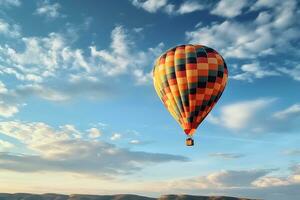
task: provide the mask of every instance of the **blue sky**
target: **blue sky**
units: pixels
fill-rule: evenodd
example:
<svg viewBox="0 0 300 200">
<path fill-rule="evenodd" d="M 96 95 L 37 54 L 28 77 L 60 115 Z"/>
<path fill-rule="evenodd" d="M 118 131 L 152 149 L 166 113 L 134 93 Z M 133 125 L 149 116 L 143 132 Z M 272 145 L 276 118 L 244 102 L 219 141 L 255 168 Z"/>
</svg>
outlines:
<svg viewBox="0 0 300 200">
<path fill-rule="evenodd" d="M 169 193 L 184 193 L 204 195 L 224 195 L 271 199 L 294 199 L 299 196 L 300 180 L 300 106 L 299 97 L 300 80 L 299 49 L 300 45 L 299 4 L 296 0 L 281 1 L 277 0 L 242 0 L 198 1 L 194 0 L 176 1 L 167 0 L 81 1 L 34 1 L 0 0 L 0 180 L 0 192 L 25 192 L 44 193 L 48 192 L 105 194 L 130 193 L 154 196 Z M 222 97 L 212 112 L 199 127 L 195 136 L 195 145 L 192 149 L 185 146 L 185 135 L 179 126 L 166 110 L 155 93 L 152 83 L 151 72 L 155 59 L 170 47 L 185 43 L 202 44 L 216 49 L 225 59 L 229 69 L 229 82 Z"/>
</svg>

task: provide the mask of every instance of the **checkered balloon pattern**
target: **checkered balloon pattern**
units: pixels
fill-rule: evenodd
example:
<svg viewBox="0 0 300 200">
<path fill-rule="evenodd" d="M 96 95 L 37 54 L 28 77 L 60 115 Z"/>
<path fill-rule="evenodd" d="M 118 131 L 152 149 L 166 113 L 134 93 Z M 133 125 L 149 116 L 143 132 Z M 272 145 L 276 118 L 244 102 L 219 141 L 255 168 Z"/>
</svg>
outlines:
<svg viewBox="0 0 300 200">
<path fill-rule="evenodd" d="M 228 77 L 228 72 L 226 64 L 222 56 L 213 49 L 202 45 L 193 45 L 189 44 L 177 46 L 163 53 L 156 61 L 153 71 L 154 86 L 158 95 L 167 109 L 184 130 L 187 135 L 192 136 L 199 125 L 212 109 L 222 95 L 226 85 Z"/>
</svg>

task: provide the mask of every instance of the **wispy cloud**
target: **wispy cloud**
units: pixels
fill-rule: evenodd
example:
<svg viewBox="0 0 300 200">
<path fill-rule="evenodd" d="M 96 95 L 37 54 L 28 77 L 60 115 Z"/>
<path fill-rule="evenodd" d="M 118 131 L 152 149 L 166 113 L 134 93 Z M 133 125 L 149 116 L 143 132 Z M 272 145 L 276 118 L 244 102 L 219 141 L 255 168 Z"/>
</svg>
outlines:
<svg viewBox="0 0 300 200">
<path fill-rule="evenodd" d="M 237 16 L 241 14 L 242 14 L 243 7 L 244 8 L 249 5 L 249 2 L 246 0 L 237 1 L 233 0 L 220 0 L 215 7 L 210 13 L 216 15 L 218 15 L 224 17 L 232 18 Z"/>
<path fill-rule="evenodd" d="M 8 117 L 12 117 L 15 114 L 19 112 L 19 109 L 17 105 L 14 105 L 10 104 L 7 102 L 0 101 L 0 116 L 8 118 Z"/>
<path fill-rule="evenodd" d="M 182 3 L 179 7 L 177 11 L 174 11 L 177 13 L 181 15 L 184 14 L 191 13 L 196 11 L 203 10 L 205 7 L 198 2 L 196 1 L 186 1 Z"/>
<path fill-rule="evenodd" d="M 115 76 L 128 73 L 133 69 L 133 74 L 137 79 L 138 83 L 148 82 L 147 74 L 145 74 L 143 69 L 139 66 L 145 66 L 145 64 L 149 64 L 151 57 L 154 61 L 155 56 L 162 52 L 162 48 L 164 47 L 163 43 L 158 44 L 157 47 L 149 48 L 147 52 L 137 52 L 133 51 L 134 42 L 130 40 L 127 31 L 121 26 L 116 26 L 111 33 L 111 37 L 112 41 L 110 46 L 111 50 L 97 50 L 95 46 L 91 46 L 91 57 L 96 60 L 97 66 L 105 75 L 110 76 Z"/>
<path fill-rule="evenodd" d="M 296 164 L 295 164 L 290 167 L 290 169 L 293 173 L 295 175 L 300 174 L 300 163 Z"/>
<path fill-rule="evenodd" d="M 253 181 L 268 174 L 274 170 L 271 169 L 267 169 L 269 170 L 249 170 L 237 171 L 233 170 L 223 171 L 211 174 L 206 178 L 212 183 L 216 185 L 219 185 L 227 187 L 232 187 L 236 186 L 237 187 L 249 186 L 251 185 Z"/>
<path fill-rule="evenodd" d="M 277 68 L 277 70 L 293 78 L 294 80 L 299 81 L 300 81 L 300 65 L 296 65 L 295 67 L 286 68 L 286 67 Z"/>
<path fill-rule="evenodd" d="M 23 82 L 18 91 L 29 91 L 33 94 L 38 94 L 48 100 L 64 100 L 69 99 L 69 95 L 76 94 L 76 92 L 91 91 L 90 94 L 99 94 L 106 88 L 105 81 L 105 77 L 125 75 L 133 76 L 137 84 L 147 84 L 151 82 L 150 67 L 146 72 L 144 67 L 152 65 L 153 61 L 162 51 L 163 43 L 160 43 L 155 47 L 150 48 L 145 51 L 140 51 L 136 50 L 134 42 L 129 36 L 128 30 L 121 26 L 116 26 L 111 33 L 111 39 L 110 49 L 97 50 L 96 46 L 91 46 L 90 49 L 76 49 L 72 48 L 72 41 L 68 39 L 67 34 L 57 33 L 50 33 L 45 37 L 21 37 L 16 43 L 24 44 L 25 48 L 21 51 L 14 48 L 14 44 L 6 44 L 0 47 L 0 54 L 3 59 L 0 60 L 0 72 L 5 75 L 14 76 L 19 80 Z M 0 31 L 12 37 L 8 31 L 14 31 L 11 25 L 4 21 L 0 21 L 3 26 L 0 25 Z M 58 88 L 46 86 L 42 83 L 46 81 L 63 82 Z M 60 77 L 60 75 L 68 70 L 69 78 Z M 57 89 L 64 85 L 64 91 Z M 74 88 L 82 88 L 86 88 L 81 90 Z M 101 74 L 101 80 L 99 74 Z"/>
<path fill-rule="evenodd" d="M 252 183 L 254 186 L 262 188 L 266 187 L 279 186 L 286 186 L 290 185 L 299 184 L 300 182 L 300 171 L 299 164 L 298 166 L 297 164 L 290 167 L 291 174 L 287 176 L 282 177 L 274 176 L 268 176 L 262 177 L 258 179 Z"/>
<path fill-rule="evenodd" d="M 282 110 L 272 111 L 266 111 L 267 107 L 273 105 L 276 99 L 274 98 L 267 99 L 260 99 L 249 101 L 245 101 L 234 103 L 221 107 L 220 112 L 218 116 L 211 115 L 207 118 L 209 122 L 214 123 L 212 124 L 220 125 L 233 131 L 260 132 L 279 132 L 283 131 L 288 132 L 292 132 L 296 130 L 300 127 L 298 121 L 300 114 L 300 112 L 297 104 L 292 105 Z"/>
<path fill-rule="evenodd" d="M 213 153 L 209 154 L 209 156 L 217 158 L 226 159 L 226 160 L 235 159 L 241 158 L 245 156 L 246 155 L 235 153 L 223 153 L 219 152 L 217 153 Z"/>
<path fill-rule="evenodd" d="M 15 24 L 8 23 L 8 22 L 3 19 L 0 18 L 0 36 L 1 34 L 8 37 L 12 37 L 15 38 L 21 36 L 21 29 L 19 25 Z"/>
<path fill-rule="evenodd" d="M 151 13 L 155 13 L 156 11 L 160 9 L 166 5 L 168 0 L 148 0 L 144 1 L 138 0 L 132 0 L 132 4 L 137 7 L 140 8 L 141 8 Z"/>
<path fill-rule="evenodd" d="M 52 19 L 64 16 L 66 15 L 62 15 L 59 11 L 61 9 L 61 5 L 59 3 L 55 3 L 51 4 L 48 0 L 44 0 L 44 1 L 38 3 L 38 6 L 35 12 L 35 14 L 43 16 L 45 16 L 49 19 Z"/>
<path fill-rule="evenodd" d="M 110 49 L 97 50 L 96 46 L 92 46 L 88 49 L 80 49 L 72 48 L 72 43 L 65 34 L 59 33 L 51 33 L 45 37 L 24 37 L 17 39 L 16 43 L 20 43 L 24 45 L 24 49 L 20 50 L 14 47 L 14 43 L 10 44 L 0 45 L 0 73 L 6 76 L 15 77 L 20 83 L 10 90 L 10 99 L 14 99 L 18 104 L 22 104 L 26 97 L 33 96 L 39 97 L 51 101 L 64 101 L 72 99 L 76 96 L 84 94 L 88 99 L 104 98 L 118 93 L 117 88 L 111 89 L 113 81 L 111 77 L 125 75 L 136 80 L 136 84 L 149 84 L 151 81 L 151 68 L 153 60 L 161 53 L 164 46 L 161 42 L 155 47 L 149 48 L 145 51 L 138 51 L 135 47 L 134 41 L 130 39 L 128 32 L 123 26 L 116 26 L 111 33 L 111 40 Z M 10 116 L 18 112 L 17 106 L 9 107 L 2 105 L 2 110 L 5 115 Z M 5 23 L 3 31 L 10 30 L 10 24 Z M 67 72 L 68 76 L 62 76 Z M 107 79 L 110 80 L 108 85 Z"/>
<path fill-rule="evenodd" d="M 279 111 L 273 114 L 274 117 L 280 119 L 284 119 L 294 117 L 300 116 L 300 104 L 295 104 L 281 111 Z"/>
<path fill-rule="evenodd" d="M 244 13 L 243 9 L 250 6 L 249 1 L 240 1 L 236 3 L 235 1 L 219 1 L 218 5 L 225 7 L 227 5 L 229 9 L 225 9 L 219 13 L 225 17 L 227 10 L 229 14 L 227 17 L 231 18 L 205 25 L 203 23 L 199 25 L 193 30 L 186 32 L 186 38 L 189 43 L 198 43 L 209 46 L 216 49 L 228 60 L 232 58 L 249 62 L 244 64 L 232 73 L 234 78 L 247 81 L 263 77 L 286 74 L 297 80 L 299 68 L 292 66 L 288 68 L 283 66 L 277 68 L 264 61 L 264 58 L 279 55 L 284 57 L 288 57 L 287 53 L 296 55 L 298 50 L 294 41 L 296 41 L 300 32 L 299 26 L 299 22 L 295 20 L 295 16 L 299 16 L 298 3 L 294 0 L 287 1 L 277 1 L 273 5 L 272 1 L 268 6 L 261 5 L 257 7 L 256 12 L 259 12 L 255 19 L 244 20 L 242 24 L 233 17 Z M 218 14 L 217 7 L 210 12 Z M 250 13 L 254 12 L 252 8 L 246 12 Z M 254 68 L 258 69 L 258 73 L 254 73 Z M 228 6 L 231 2 L 235 6 Z M 236 12 L 232 12 L 231 9 L 236 9 Z M 291 59 L 281 60 L 288 61 Z M 261 6 L 266 9 L 261 9 Z M 230 63 L 232 66 L 234 63 Z"/>
<path fill-rule="evenodd" d="M 0 151 L 7 151 L 14 147 L 15 145 L 7 141 L 3 140 L 0 139 Z"/>
<path fill-rule="evenodd" d="M 201 190 L 217 188 L 223 190 L 234 188 L 244 188 L 251 187 L 252 183 L 258 179 L 265 176 L 275 170 L 272 169 L 252 169 L 250 170 L 223 170 L 211 173 L 205 176 L 195 177 L 194 178 L 178 180 L 171 183 L 172 187 L 181 190 Z"/>
<path fill-rule="evenodd" d="M 132 140 L 131 139 L 130 144 L 140 144 L 140 141 L 138 140 Z"/>
<path fill-rule="evenodd" d="M 89 133 L 88 137 L 89 136 L 91 138 L 97 138 L 101 136 L 102 134 L 102 133 L 98 128 L 92 127 L 94 128 L 91 128 L 87 130 Z"/>
<path fill-rule="evenodd" d="M 111 51 L 109 50 L 103 50 L 97 51 L 95 46 L 91 46 L 91 54 L 95 59 L 99 59 L 99 66 L 105 74 L 110 75 L 108 76 L 113 76 L 121 74 L 128 72 L 127 71 L 128 66 L 131 64 L 129 58 L 130 53 L 129 51 L 131 43 L 128 38 L 126 33 L 123 27 L 122 26 L 118 26 L 112 31 L 111 36 L 112 40 L 111 47 Z"/>
<path fill-rule="evenodd" d="M 297 178 L 299 173 L 295 173 L 295 165 L 288 175 L 282 176 L 275 176 L 271 174 L 277 169 L 260 169 L 238 170 L 223 170 L 211 173 L 207 175 L 193 178 L 169 181 L 170 182 L 164 183 L 175 191 L 179 191 L 200 194 L 198 193 L 212 194 L 214 195 L 219 194 L 233 196 L 237 196 L 253 198 L 273 199 L 280 200 L 283 196 L 287 199 L 294 199 L 300 194 L 298 190 L 300 180 Z"/>
<path fill-rule="evenodd" d="M 218 117 L 212 116 L 208 117 L 208 120 L 213 123 L 217 124 L 221 124 L 226 127 L 235 130 L 240 130 L 245 128 L 252 124 L 253 120 L 255 121 L 256 115 L 258 113 L 264 108 L 274 101 L 274 99 L 257 99 L 259 100 L 247 101 L 239 102 L 227 105 L 222 107 L 220 111 L 220 115 Z"/>
<path fill-rule="evenodd" d="M 19 107 L 21 107 L 21 105 L 17 100 L 16 96 L 13 93 L 13 91 L 9 90 L 6 86 L 1 80 L 0 83 L 0 116 L 8 118 L 8 117 L 12 117 L 15 114 L 19 112 Z"/>
<path fill-rule="evenodd" d="M 114 140 L 118 140 L 121 139 L 122 135 L 118 133 L 115 133 L 109 138 L 114 141 Z"/>
<path fill-rule="evenodd" d="M 283 151 L 283 154 L 293 156 L 300 156 L 300 149 L 290 149 L 292 150 L 287 150 Z"/>
<path fill-rule="evenodd" d="M 0 5 L 6 7 L 16 6 L 20 6 L 21 5 L 21 1 L 19 0 L 0 0 Z"/>
<path fill-rule="evenodd" d="M 205 7 L 203 5 L 196 1 L 192 0 L 187 0 L 183 2 L 179 5 L 178 6 L 174 4 L 170 3 L 168 3 L 168 0 L 148 0 L 144 1 L 138 0 L 132 0 L 132 4 L 138 8 L 141 8 L 150 13 L 157 13 L 155 12 L 160 11 L 164 12 L 169 15 L 181 15 L 191 13 L 196 11 L 203 10 Z"/>
<path fill-rule="evenodd" d="M 252 80 L 255 79 L 259 79 L 270 76 L 278 76 L 282 75 L 278 72 L 274 70 L 271 70 L 265 67 L 266 68 L 261 67 L 260 63 L 256 62 L 254 63 L 241 65 L 241 73 L 235 75 L 230 78 L 232 78 L 236 80 L 246 80 L 250 82 L 254 81 Z"/>
<path fill-rule="evenodd" d="M 276 6 L 282 2 L 279 0 L 265 0 L 263 1 L 257 1 L 251 6 L 250 10 L 258 10 L 266 8 L 271 8 Z"/>
</svg>

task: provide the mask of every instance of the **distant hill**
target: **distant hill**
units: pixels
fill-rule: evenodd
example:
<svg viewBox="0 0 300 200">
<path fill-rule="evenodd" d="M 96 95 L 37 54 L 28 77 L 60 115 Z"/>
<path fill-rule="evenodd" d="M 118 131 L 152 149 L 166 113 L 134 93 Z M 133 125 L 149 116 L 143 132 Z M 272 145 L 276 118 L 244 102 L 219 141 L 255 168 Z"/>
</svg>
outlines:
<svg viewBox="0 0 300 200">
<path fill-rule="evenodd" d="M 234 197 L 218 196 L 201 196 L 183 195 L 164 195 L 157 199 L 160 200 L 253 200 L 255 199 L 239 198 Z"/>
<path fill-rule="evenodd" d="M 164 195 L 158 198 L 152 198 L 143 196 L 127 194 L 109 195 L 92 195 L 74 194 L 70 195 L 54 194 L 37 194 L 17 193 L 13 194 L 5 193 L 0 193 L 0 200 L 249 200 L 251 199 L 241 198 L 232 197 L 218 196 L 203 196 L 181 195 Z"/>
</svg>

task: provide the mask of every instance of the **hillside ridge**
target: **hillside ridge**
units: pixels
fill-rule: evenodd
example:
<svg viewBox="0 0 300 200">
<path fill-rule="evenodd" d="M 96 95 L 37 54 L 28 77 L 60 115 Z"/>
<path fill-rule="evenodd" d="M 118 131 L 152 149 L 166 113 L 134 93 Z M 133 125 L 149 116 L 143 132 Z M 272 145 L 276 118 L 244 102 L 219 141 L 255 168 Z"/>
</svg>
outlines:
<svg viewBox="0 0 300 200">
<path fill-rule="evenodd" d="M 21 193 L 0 193 L 0 200 L 253 200 L 255 199 L 241 198 L 236 197 L 218 196 L 205 196 L 185 195 L 169 194 L 160 196 L 159 198 L 156 198 L 138 195 L 132 194 L 127 194 L 105 195 L 100 195 L 78 194 L 73 194 L 69 195 L 52 193 L 39 194 Z"/>
</svg>

